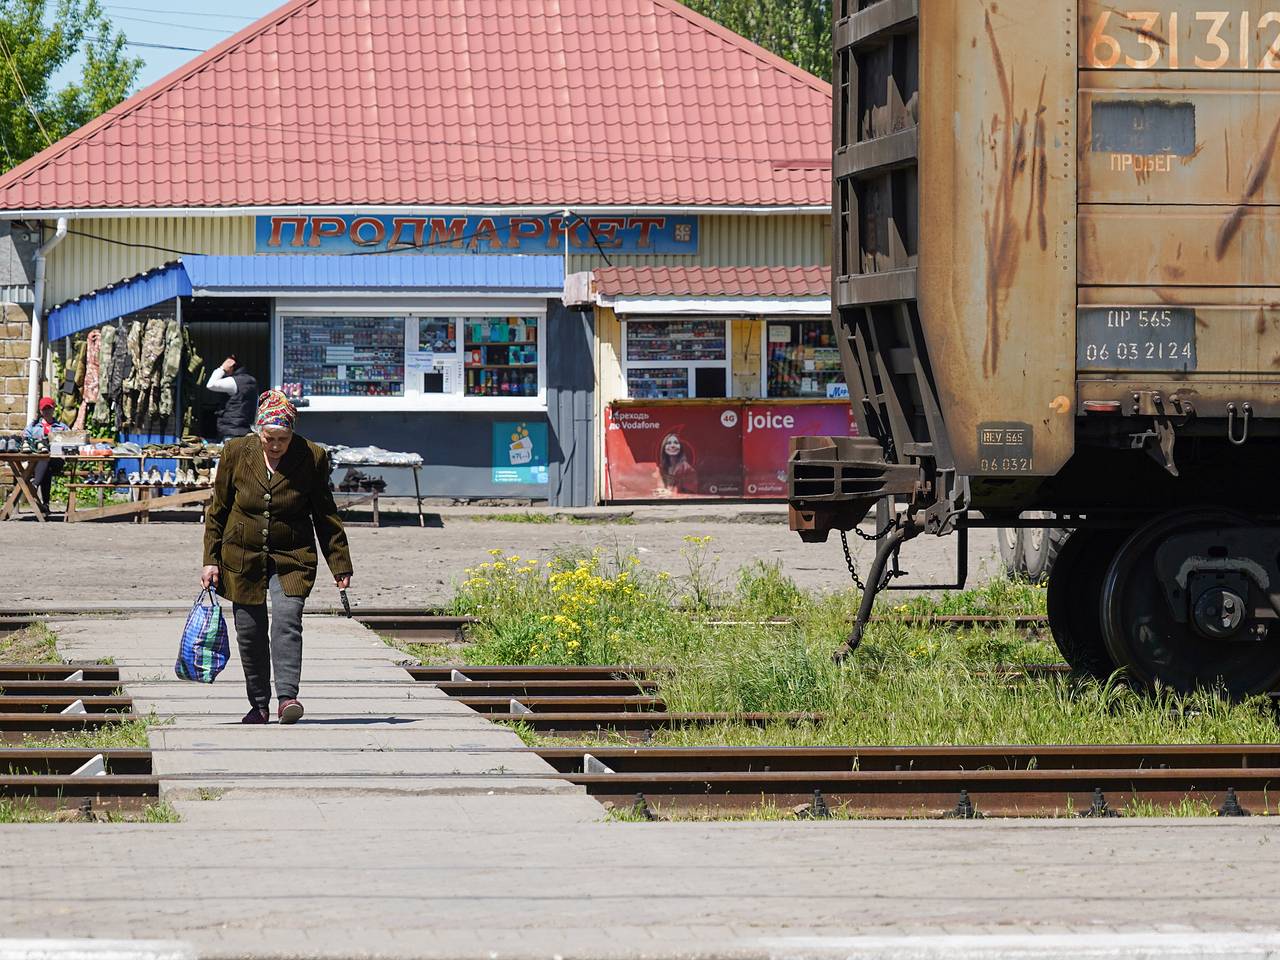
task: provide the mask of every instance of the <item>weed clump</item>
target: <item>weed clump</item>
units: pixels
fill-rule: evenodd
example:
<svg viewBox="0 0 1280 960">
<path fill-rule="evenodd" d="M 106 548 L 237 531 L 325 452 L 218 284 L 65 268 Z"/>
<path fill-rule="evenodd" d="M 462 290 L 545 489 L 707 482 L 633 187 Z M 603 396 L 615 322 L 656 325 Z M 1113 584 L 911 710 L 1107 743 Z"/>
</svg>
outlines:
<svg viewBox="0 0 1280 960">
<path fill-rule="evenodd" d="M 880 604 L 858 653 L 844 666 L 832 663 L 831 653 L 843 644 L 860 598 L 855 589 L 828 593 L 801 590 L 777 565 L 757 561 L 738 572 L 732 583 L 721 577 L 708 550 L 709 538 L 690 537 L 685 544 L 686 575 L 674 577 L 646 570 L 634 556 L 605 556 L 602 551 L 562 555 L 541 563 L 491 550 L 492 559 L 469 571 L 454 600 L 453 612 L 477 617 L 463 659 L 476 664 L 612 664 L 664 667 L 660 692 L 670 711 L 708 712 L 819 713 L 821 720 L 754 727 L 735 724 L 656 731 L 653 743 L 676 745 L 891 745 L 1113 743 L 1272 743 L 1275 724 L 1265 697 L 1234 704 L 1211 690 L 1183 696 L 1167 690 L 1137 691 L 1115 679 L 1103 683 L 1062 674 L 1012 678 L 992 668 L 1013 664 L 1056 663 L 1061 659 L 1048 633 L 1030 634 L 1013 623 L 1014 616 L 1044 614 L 1044 589 L 1030 584 L 997 579 L 975 590 Z M 931 623 L 926 618 L 950 613 L 1010 617 L 1010 622 L 976 630 Z M 545 742 L 526 730 L 526 742 Z"/>
</svg>

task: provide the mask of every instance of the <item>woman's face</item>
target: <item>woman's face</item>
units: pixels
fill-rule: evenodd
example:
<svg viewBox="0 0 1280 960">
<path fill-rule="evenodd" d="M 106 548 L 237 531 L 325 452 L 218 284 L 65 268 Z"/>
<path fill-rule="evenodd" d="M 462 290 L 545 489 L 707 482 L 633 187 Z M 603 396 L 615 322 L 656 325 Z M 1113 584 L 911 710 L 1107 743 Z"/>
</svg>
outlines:
<svg viewBox="0 0 1280 960">
<path fill-rule="evenodd" d="M 260 432 L 260 438 L 267 456 L 274 460 L 280 458 L 287 449 L 293 436 L 293 430 L 287 427 L 273 425 L 261 427 Z"/>
<path fill-rule="evenodd" d="M 663 452 L 668 456 L 674 457 L 680 455 L 682 448 L 680 441 L 675 436 L 668 436 L 664 442 L 663 447 Z"/>
</svg>

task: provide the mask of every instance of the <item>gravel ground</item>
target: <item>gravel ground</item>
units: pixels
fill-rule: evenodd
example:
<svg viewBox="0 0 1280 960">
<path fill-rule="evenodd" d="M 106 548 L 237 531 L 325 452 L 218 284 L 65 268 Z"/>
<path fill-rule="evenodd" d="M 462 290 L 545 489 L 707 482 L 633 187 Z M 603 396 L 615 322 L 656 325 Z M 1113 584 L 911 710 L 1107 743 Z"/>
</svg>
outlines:
<svg viewBox="0 0 1280 960">
<path fill-rule="evenodd" d="M 850 583 L 837 537 L 825 544 L 804 545 L 772 511 L 724 509 L 722 519 L 702 508 L 686 514 L 666 508 L 647 512 L 639 507 L 628 522 L 526 523 L 481 518 L 479 511 L 433 507 L 426 530 L 397 515 L 383 528 L 349 527 L 356 573 L 350 594 L 353 604 L 395 606 L 446 603 L 465 568 L 488 559 L 487 550 L 496 547 L 528 557 L 540 557 L 568 548 L 637 552 L 646 566 L 678 575 L 688 571 L 681 553 L 685 536 L 711 536 L 710 550 L 724 578 L 756 558 L 778 561 L 802 587 L 825 590 L 842 589 Z M 140 524 L 113 522 L 38 524 L 32 520 L 0 523 L 0 608 L 110 604 L 189 604 L 197 592 L 203 527 L 193 517 L 186 520 Z M 923 538 L 903 548 L 902 563 L 913 583 L 950 581 L 954 575 L 956 539 Z M 995 537 L 979 530 L 971 538 L 971 586 L 988 578 L 995 569 Z M 336 592 L 320 579 L 312 603 L 337 603 Z M 863 570 L 870 561 L 872 546 L 856 540 L 856 555 Z"/>
</svg>

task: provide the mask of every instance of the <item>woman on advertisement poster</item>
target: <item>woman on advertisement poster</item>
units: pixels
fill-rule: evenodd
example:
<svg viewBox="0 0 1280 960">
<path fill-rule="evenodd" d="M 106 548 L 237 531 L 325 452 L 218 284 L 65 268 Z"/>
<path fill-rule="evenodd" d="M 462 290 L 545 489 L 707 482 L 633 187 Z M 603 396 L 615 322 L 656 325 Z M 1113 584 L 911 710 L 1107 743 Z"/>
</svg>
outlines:
<svg viewBox="0 0 1280 960">
<path fill-rule="evenodd" d="M 670 494 L 698 494 L 698 482 L 693 450 L 678 434 L 676 429 L 664 435 L 660 445 L 658 459 L 659 472 L 664 488 L 663 492 Z"/>
</svg>

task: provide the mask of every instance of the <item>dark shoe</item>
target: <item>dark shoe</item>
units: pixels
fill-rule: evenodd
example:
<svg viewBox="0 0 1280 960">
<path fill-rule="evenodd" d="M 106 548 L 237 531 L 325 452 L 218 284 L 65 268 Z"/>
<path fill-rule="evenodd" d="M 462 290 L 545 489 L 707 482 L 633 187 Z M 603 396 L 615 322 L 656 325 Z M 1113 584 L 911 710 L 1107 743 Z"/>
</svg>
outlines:
<svg viewBox="0 0 1280 960">
<path fill-rule="evenodd" d="M 265 708 L 252 707 L 246 715 L 242 718 L 241 723 L 246 724 L 265 724 L 269 723 L 269 710 Z"/>
<path fill-rule="evenodd" d="M 296 699 L 289 698 L 280 702 L 278 706 L 278 711 L 279 721 L 283 724 L 292 724 L 297 722 L 304 714 L 304 709 L 302 704 Z"/>
</svg>

